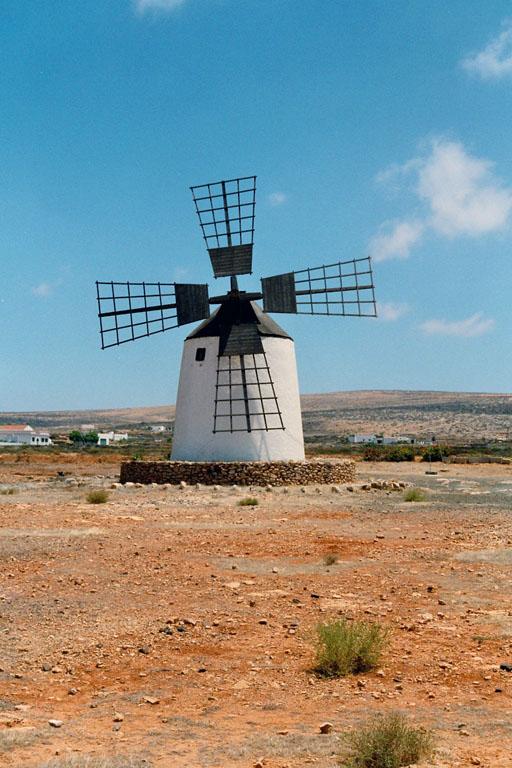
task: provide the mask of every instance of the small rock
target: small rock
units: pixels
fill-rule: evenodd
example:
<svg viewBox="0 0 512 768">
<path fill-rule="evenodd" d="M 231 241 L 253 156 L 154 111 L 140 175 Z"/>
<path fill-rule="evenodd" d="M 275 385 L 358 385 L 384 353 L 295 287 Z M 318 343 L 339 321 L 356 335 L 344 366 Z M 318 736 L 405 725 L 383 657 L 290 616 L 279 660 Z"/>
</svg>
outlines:
<svg viewBox="0 0 512 768">
<path fill-rule="evenodd" d="M 48 722 L 48 723 L 51 727 L 58 728 L 62 727 L 63 723 L 63 721 L 56 719 L 50 719 Z"/>
<path fill-rule="evenodd" d="M 142 647 L 138 649 L 141 654 L 147 655 L 150 653 L 150 649 L 147 647 Z"/>
<path fill-rule="evenodd" d="M 332 723 L 328 722 L 323 722 L 319 727 L 320 733 L 324 734 L 328 734 L 329 733 L 333 730 L 333 726 Z"/>
<path fill-rule="evenodd" d="M 471 764 L 474 765 L 481 765 L 481 762 L 479 758 L 475 756 L 471 756 L 470 759 Z"/>
<path fill-rule="evenodd" d="M 278 735 L 282 735 L 284 736 L 289 734 L 289 730 L 285 729 L 284 729 L 277 731 Z"/>
<path fill-rule="evenodd" d="M 512 672 L 512 664 L 508 663 L 503 663 L 501 664 L 500 665 L 500 669 L 508 672 Z"/>
<path fill-rule="evenodd" d="M 277 567 L 273 567 L 272 569 L 272 573 L 279 573 L 279 569 Z"/>
<path fill-rule="evenodd" d="M 116 722 L 120 722 L 124 721 L 124 716 L 123 714 L 118 712 L 114 712 L 113 717 L 113 721 Z"/>
<path fill-rule="evenodd" d="M 150 696 L 144 696 L 142 700 L 143 700 L 144 703 L 147 703 L 151 705 L 155 705 L 159 704 L 160 700 L 159 698 Z"/>
</svg>

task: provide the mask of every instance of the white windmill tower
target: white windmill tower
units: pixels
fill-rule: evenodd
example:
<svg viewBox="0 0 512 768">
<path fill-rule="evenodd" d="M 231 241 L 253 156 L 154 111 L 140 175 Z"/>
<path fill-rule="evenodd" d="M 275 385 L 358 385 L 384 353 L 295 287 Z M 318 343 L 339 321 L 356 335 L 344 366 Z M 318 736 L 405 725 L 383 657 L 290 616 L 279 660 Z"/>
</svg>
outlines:
<svg viewBox="0 0 512 768">
<path fill-rule="evenodd" d="M 209 298 L 208 286 L 202 284 L 97 282 L 97 290 L 102 348 L 113 346 L 199 320 L 204 320 L 185 340 L 179 380 L 172 459 L 192 461 L 272 461 L 305 459 L 298 383 L 293 339 L 266 313 L 291 313 L 375 317 L 376 310 L 370 257 L 262 278 L 262 292 L 248 293 L 238 289 L 237 275 L 251 274 L 254 231 L 256 177 L 250 176 L 191 188 L 215 278 L 230 277 L 231 287 L 226 294 Z M 210 304 L 218 307 L 210 316 Z M 255 302 L 262 299 L 264 311 Z"/>
</svg>

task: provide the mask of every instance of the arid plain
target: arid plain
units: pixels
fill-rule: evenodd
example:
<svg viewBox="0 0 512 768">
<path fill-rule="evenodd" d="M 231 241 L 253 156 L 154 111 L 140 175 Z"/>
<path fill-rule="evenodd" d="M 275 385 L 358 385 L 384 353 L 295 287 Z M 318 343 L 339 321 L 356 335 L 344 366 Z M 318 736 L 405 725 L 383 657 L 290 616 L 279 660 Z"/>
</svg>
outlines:
<svg viewBox="0 0 512 768">
<path fill-rule="evenodd" d="M 413 723 L 434 729 L 437 748 L 431 766 L 512 767 L 512 674 L 499 666 L 512 664 L 512 599 L 510 589 L 512 554 L 512 467 L 494 464 L 437 466 L 438 475 L 425 475 L 426 464 L 358 464 L 355 489 L 323 487 L 252 489 L 259 506 L 239 507 L 249 489 L 155 487 L 111 488 L 119 473 L 117 458 L 64 454 L 35 457 L 0 455 L 0 612 L 1 616 L 0 709 L 0 764 L 19 767 L 87 765 L 78 756 L 104 757 L 106 766 L 238 767 L 293 768 L 335 768 L 343 733 L 358 726 L 371 712 L 406 711 Z M 391 643 L 377 671 L 333 680 L 318 678 L 311 672 L 313 632 L 318 622 L 342 616 L 358 617 L 390 626 Z M 369 479 L 392 478 L 429 490 L 427 502 L 405 502 L 403 491 L 360 490 Z M 103 487 L 110 491 L 107 503 L 87 504 L 87 492 Z M 320 725 L 327 721 L 334 726 L 329 734 L 320 734 Z M 333 554 L 337 562 L 326 565 L 325 556 Z"/>
</svg>

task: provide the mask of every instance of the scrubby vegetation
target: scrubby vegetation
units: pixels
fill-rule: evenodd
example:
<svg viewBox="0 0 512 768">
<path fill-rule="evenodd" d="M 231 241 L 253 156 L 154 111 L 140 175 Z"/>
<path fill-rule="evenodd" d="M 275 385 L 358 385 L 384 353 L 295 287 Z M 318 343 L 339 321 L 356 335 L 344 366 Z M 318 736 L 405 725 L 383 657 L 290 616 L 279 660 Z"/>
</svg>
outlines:
<svg viewBox="0 0 512 768">
<path fill-rule="evenodd" d="M 237 503 L 238 506 L 255 506 L 259 504 L 259 500 L 257 498 L 253 497 L 246 497 L 244 498 L 239 500 Z"/>
<path fill-rule="evenodd" d="M 109 495 L 107 491 L 103 489 L 93 490 L 88 493 L 86 497 L 87 502 L 91 504 L 100 504 L 104 503 L 108 501 Z"/>
<path fill-rule="evenodd" d="M 315 642 L 316 653 L 313 670 L 316 674 L 323 677 L 337 677 L 369 671 L 378 666 L 383 652 L 389 644 L 389 630 L 378 623 L 370 623 L 358 620 L 352 621 L 345 618 L 317 624 Z"/>
<path fill-rule="evenodd" d="M 349 733 L 344 736 L 346 751 L 341 757 L 340 763 L 348 768 L 400 768 L 414 764 L 432 754 L 434 742 L 432 734 L 427 730 L 410 725 L 405 716 L 399 713 L 391 713 L 373 717 L 357 730 Z"/>
<path fill-rule="evenodd" d="M 414 461 L 416 455 L 419 455 L 420 451 L 412 446 L 398 445 L 379 445 L 369 444 L 364 449 L 363 457 L 365 461 L 388 461 L 393 462 Z"/>
<path fill-rule="evenodd" d="M 428 500 L 428 493 L 424 490 L 420 488 L 411 488 L 405 492 L 404 497 L 405 502 L 423 502 Z"/>
</svg>

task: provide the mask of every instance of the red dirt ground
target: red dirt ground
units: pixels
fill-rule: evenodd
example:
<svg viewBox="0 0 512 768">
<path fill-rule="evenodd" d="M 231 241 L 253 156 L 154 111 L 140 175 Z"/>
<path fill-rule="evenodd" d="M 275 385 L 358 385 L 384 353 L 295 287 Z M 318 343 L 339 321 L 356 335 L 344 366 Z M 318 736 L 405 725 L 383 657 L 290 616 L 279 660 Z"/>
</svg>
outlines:
<svg viewBox="0 0 512 768">
<path fill-rule="evenodd" d="M 358 481 L 393 477 L 430 489 L 428 502 L 405 503 L 403 493 L 314 487 L 249 491 L 260 500 L 257 507 L 236 506 L 250 489 L 174 488 L 156 487 L 112 489 L 107 504 L 87 504 L 89 490 L 113 484 L 120 468 L 107 458 L 52 455 L 17 461 L 14 455 L 0 457 L 0 639 L 0 765 L 34 768 L 52 759 L 65 766 L 69 755 L 133 756 L 137 766 L 249 768 L 262 758 L 265 768 L 335 767 L 342 733 L 355 727 L 371 713 L 398 710 L 408 713 L 413 723 L 434 729 L 437 747 L 431 766 L 512 767 L 512 673 L 500 670 L 500 663 L 512 663 L 512 595 L 509 582 L 512 559 L 512 468 L 498 465 L 453 465 L 434 476 L 425 476 L 425 464 L 358 464 Z M 342 615 L 381 622 L 391 628 L 391 644 L 378 671 L 337 680 L 318 679 L 311 672 L 313 631 L 318 622 Z M 326 720 L 335 726 L 329 735 L 320 735 L 318 726 Z M 323 557 L 335 552 L 339 562 L 326 567 Z M 48 725 L 52 718 L 63 722 L 59 728 Z"/>
</svg>

